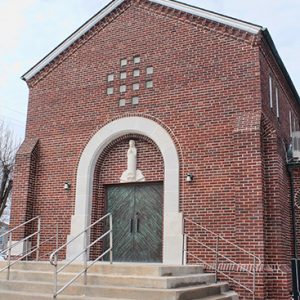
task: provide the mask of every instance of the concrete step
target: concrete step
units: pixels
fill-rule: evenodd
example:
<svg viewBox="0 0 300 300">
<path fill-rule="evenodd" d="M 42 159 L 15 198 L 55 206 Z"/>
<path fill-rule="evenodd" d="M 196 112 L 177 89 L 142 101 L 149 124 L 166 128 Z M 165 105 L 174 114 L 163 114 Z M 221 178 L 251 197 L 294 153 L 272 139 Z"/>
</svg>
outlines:
<svg viewBox="0 0 300 300">
<path fill-rule="evenodd" d="M 121 286 L 130 286 L 135 287 L 167 289 L 194 285 L 213 283 L 215 279 L 215 275 L 202 273 L 198 274 L 191 274 L 180 276 L 150 276 L 114 275 L 103 275 L 95 273 L 88 273 L 87 283 L 90 285 L 98 285 Z M 53 272 L 35 271 L 12 270 L 10 273 L 10 280 L 25 281 L 53 282 L 54 277 Z M 60 283 L 66 282 L 75 277 L 75 273 L 62 273 L 57 277 Z M 0 279 L 6 279 L 6 273 L 0 273 Z M 83 275 L 75 282 L 83 284 Z"/>
<path fill-rule="evenodd" d="M 228 283 L 214 283 L 215 276 L 212 274 L 204 273 L 202 266 L 182 266 L 154 264 L 116 263 L 112 264 L 100 262 L 91 267 L 88 272 L 88 284 L 84 286 L 82 276 L 58 296 L 59 300 L 67 299 L 77 300 L 81 299 L 92 300 L 105 300 L 109 299 L 132 300 L 201 300 L 238 300 L 237 294 L 228 290 Z M 18 262 L 11 270 L 9 281 L 6 280 L 6 272 L 0 273 L 0 299 L 11 300 L 35 300 L 52 299 L 53 289 L 54 267 L 47 262 Z M 77 263 L 72 265 L 64 270 L 58 277 L 59 284 L 58 288 L 71 279 L 83 268 L 82 264 Z M 1 269 L 7 262 L 0 262 Z"/>
<path fill-rule="evenodd" d="M 141 300 L 139 299 L 148 300 L 190 300 L 207 296 L 216 295 L 220 294 L 222 292 L 228 291 L 228 286 L 224 283 L 216 283 L 218 284 L 203 285 L 188 287 L 172 289 L 156 289 L 124 287 L 114 287 L 110 286 L 100 287 L 89 286 L 86 290 L 85 295 L 91 297 L 96 297 L 99 295 L 109 298 L 121 298 L 132 299 Z"/>
<path fill-rule="evenodd" d="M 209 296 L 207 297 L 195 299 L 193 300 L 239 300 L 238 294 L 233 291 L 230 291 L 223 293 L 220 295 Z"/>
<path fill-rule="evenodd" d="M 128 287 L 106 286 L 96 286 L 72 285 L 63 292 L 63 295 L 83 296 L 92 297 L 99 297 L 100 294 L 103 298 L 130 299 L 161 300 L 175 300 L 179 299 L 184 300 L 196 299 L 219 294 L 228 291 L 228 285 L 225 283 L 219 283 L 215 284 L 208 284 L 170 289 L 156 289 L 142 288 Z M 33 294 L 38 293 L 51 295 L 53 290 L 53 285 L 49 283 L 45 283 L 30 281 L 12 281 L 0 280 L 0 289 L 3 291 L 10 291 L 14 290 L 20 293 L 31 293 Z"/>
<path fill-rule="evenodd" d="M 0 300 L 53 300 L 53 299 L 52 295 L 38 293 L 32 294 L 34 293 L 15 292 L 0 290 Z M 131 300 L 133 299 L 117 298 L 111 298 L 95 297 L 79 296 L 75 296 L 59 295 L 58 298 L 60 300 Z M 194 300 L 238 300 L 238 295 L 234 292 L 230 291 L 220 295 L 216 295 L 203 298 L 199 298 Z"/>
<path fill-rule="evenodd" d="M 4 280 L 0 280 L 0 288 L 1 290 L 22 292 L 35 293 L 52 294 L 53 292 L 53 284 L 46 282 L 48 283 L 33 281 L 24 281 Z M 82 293 L 81 291 L 78 295 L 79 295 L 83 294 Z"/>
<path fill-rule="evenodd" d="M 178 276 L 190 274 L 196 274 L 203 273 L 203 267 L 194 265 L 178 266 L 173 265 L 151 264 L 123 263 L 117 263 L 111 264 L 103 262 L 99 262 L 94 264 L 88 271 L 92 273 L 107 274 L 125 275 L 148 276 Z M 48 261 L 42 262 L 37 262 L 31 261 L 29 262 L 23 261 L 15 264 L 12 268 L 12 270 L 23 270 L 53 272 L 54 268 Z M 65 272 L 77 272 L 82 270 L 82 264 L 78 263 L 79 264 L 72 264 L 65 269 Z M 0 261 L 0 269 L 6 265 L 6 261 Z M 59 263 L 59 267 L 63 265 L 63 263 Z"/>
<path fill-rule="evenodd" d="M 36 294 L 20 292 L 12 292 L 0 290 L 0 300 L 53 300 L 53 299 L 52 295 L 44 294 Z M 133 299 L 117 298 L 106 298 L 98 297 L 76 296 L 69 296 L 61 295 L 57 297 L 60 300 L 131 300 Z M 196 300 L 238 300 L 238 295 L 234 292 L 228 292 L 222 295 L 212 296 L 211 296 L 199 299 L 199 298 Z M 140 300 L 142 299 L 137 299 Z"/>
<path fill-rule="evenodd" d="M 0 300 L 53 300 L 53 296 L 48 294 L 36 293 L 15 292 L 2 290 L 0 288 Z M 119 299 L 113 298 L 93 297 L 80 296 L 76 296 L 72 295 L 71 296 L 65 295 L 59 295 L 57 299 L 62 300 L 130 300 L 132 299 L 118 298 Z"/>
</svg>

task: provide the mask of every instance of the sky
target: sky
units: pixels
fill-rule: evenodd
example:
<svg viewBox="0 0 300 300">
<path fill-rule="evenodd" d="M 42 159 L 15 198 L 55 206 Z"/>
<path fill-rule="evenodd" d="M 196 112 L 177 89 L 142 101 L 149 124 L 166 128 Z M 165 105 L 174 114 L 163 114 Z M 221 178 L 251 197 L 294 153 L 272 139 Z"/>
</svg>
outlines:
<svg viewBox="0 0 300 300">
<path fill-rule="evenodd" d="M 21 140 L 24 136 L 28 98 L 28 89 L 26 83 L 20 79 L 23 74 L 92 16 L 105 6 L 111 0 L 0 0 L 0 120 L 4 120 Z M 183 2 L 257 24 L 268 28 L 274 41 L 278 51 L 299 93 L 300 91 L 300 0 L 187 0 Z"/>
</svg>

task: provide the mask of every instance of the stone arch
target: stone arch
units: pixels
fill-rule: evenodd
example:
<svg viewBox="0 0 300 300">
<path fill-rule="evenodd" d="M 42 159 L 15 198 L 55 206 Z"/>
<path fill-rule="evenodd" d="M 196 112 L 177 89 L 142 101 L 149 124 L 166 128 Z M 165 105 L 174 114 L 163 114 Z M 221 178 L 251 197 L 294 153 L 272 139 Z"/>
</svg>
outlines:
<svg viewBox="0 0 300 300">
<path fill-rule="evenodd" d="M 71 224 L 71 231 L 68 240 L 80 233 L 91 221 L 91 206 L 93 186 L 93 177 L 97 159 L 104 149 L 108 145 L 114 140 L 124 135 L 132 133 L 147 136 L 155 142 L 161 152 L 164 162 L 164 208 L 163 241 L 163 263 L 181 264 L 182 260 L 183 235 L 182 234 L 182 215 L 179 211 L 179 159 L 176 147 L 174 142 L 167 130 L 153 120 L 138 116 L 131 116 L 117 119 L 107 124 L 98 131 L 90 140 L 83 151 L 81 155 L 77 170 L 76 182 L 75 213 L 72 217 Z M 66 258 L 70 259 L 76 255 L 84 246 L 84 239 L 82 237 L 71 243 L 67 249 Z"/>
</svg>

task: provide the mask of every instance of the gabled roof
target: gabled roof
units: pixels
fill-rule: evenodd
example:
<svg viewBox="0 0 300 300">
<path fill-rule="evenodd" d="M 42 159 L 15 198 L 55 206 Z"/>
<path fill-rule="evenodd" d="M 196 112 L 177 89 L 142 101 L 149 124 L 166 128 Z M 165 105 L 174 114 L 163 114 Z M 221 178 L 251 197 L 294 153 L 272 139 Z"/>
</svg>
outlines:
<svg viewBox="0 0 300 300">
<path fill-rule="evenodd" d="M 126 0 L 114 0 L 111 2 L 79 28 L 59 45 L 28 71 L 21 77 L 23 80 L 28 81 L 70 46 L 99 22 L 114 10 L 122 4 Z M 147 0 L 150 2 L 155 3 L 191 14 L 233 27 L 253 34 L 257 34 L 263 27 L 247 22 L 243 21 L 210 11 L 193 6 L 182 3 L 174 0 Z"/>
<path fill-rule="evenodd" d="M 174 0 L 147 0 L 150 2 L 158 4 L 200 17 L 239 29 L 252 34 L 257 34 L 261 31 L 268 44 L 292 91 L 299 104 L 300 102 L 300 97 L 280 57 L 273 41 L 267 29 L 261 26 L 217 13 L 190 5 Z M 41 60 L 21 77 L 23 80 L 28 81 L 50 63 L 70 46 L 86 33 L 94 26 L 122 4 L 126 0 L 112 0 L 111 2 L 91 18 Z"/>
</svg>

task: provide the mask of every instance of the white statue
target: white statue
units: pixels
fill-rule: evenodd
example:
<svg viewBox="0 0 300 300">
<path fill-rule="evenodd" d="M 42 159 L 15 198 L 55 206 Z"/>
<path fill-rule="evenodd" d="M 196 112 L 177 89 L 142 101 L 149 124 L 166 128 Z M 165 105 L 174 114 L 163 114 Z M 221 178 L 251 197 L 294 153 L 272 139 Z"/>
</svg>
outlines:
<svg viewBox="0 0 300 300">
<path fill-rule="evenodd" d="M 128 182 L 145 181 L 145 179 L 141 171 L 137 169 L 137 150 L 135 146 L 135 141 L 130 139 L 129 144 L 129 148 L 127 152 L 127 170 L 123 172 L 123 173 L 120 179 L 120 182 Z"/>
</svg>

